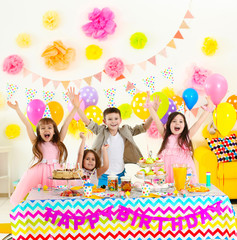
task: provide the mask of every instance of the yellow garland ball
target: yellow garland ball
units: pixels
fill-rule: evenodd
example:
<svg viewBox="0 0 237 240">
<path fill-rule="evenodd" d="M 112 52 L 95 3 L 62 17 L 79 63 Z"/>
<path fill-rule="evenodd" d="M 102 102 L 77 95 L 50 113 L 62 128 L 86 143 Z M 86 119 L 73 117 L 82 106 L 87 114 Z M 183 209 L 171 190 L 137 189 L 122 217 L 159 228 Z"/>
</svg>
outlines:
<svg viewBox="0 0 237 240">
<path fill-rule="evenodd" d="M 92 106 L 87 107 L 84 112 L 88 119 L 91 119 L 95 122 L 99 124 L 101 124 L 103 121 L 103 114 L 100 108 L 96 106 L 92 105 Z"/>
<path fill-rule="evenodd" d="M 210 37 L 206 37 L 204 40 L 203 46 L 202 47 L 202 51 L 205 55 L 210 56 L 214 55 L 217 49 L 218 49 L 218 45 L 216 40 Z"/>
<path fill-rule="evenodd" d="M 31 44 L 31 38 L 29 34 L 25 33 L 22 33 L 18 35 L 16 39 L 16 42 L 18 46 L 22 48 L 26 48 L 30 46 Z"/>
<path fill-rule="evenodd" d="M 51 30 L 53 30 L 57 28 L 59 24 L 59 16 L 57 12 L 55 11 L 47 11 L 43 16 L 43 25 L 46 29 Z"/>
<path fill-rule="evenodd" d="M 103 51 L 99 46 L 95 45 L 89 45 L 86 49 L 86 56 L 88 60 L 96 60 L 100 58 L 103 52 Z"/>
<path fill-rule="evenodd" d="M 9 139 L 13 139 L 18 137 L 20 134 L 20 126 L 16 124 L 11 124 L 7 126 L 5 130 L 6 137 Z"/>
<path fill-rule="evenodd" d="M 130 43 L 133 48 L 138 49 L 143 49 L 145 46 L 147 42 L 147 38 L 144 33 L 138 32 L 134 33 L 130 38 Z"/>
<path fill-rule="evenodd" d="M 80 121 L 76 121 L 74 118 L 70 123 L 68 129 L 69 134 L 73 135 L 73 137 L 77 138 L 75 139 L 79 139 L 79 134 L 80 132 L 84 132 L 85 136 L 86 135 L 91 131 L 89 130 L 85 127 L 85 125 L 81 119 L 78 120 Z"/>
<path fill-rule="evenodd" d="M 121 104 L 118 108 L 120 110 L 121 114 L 121 118 L 124 119 L 129 119 L 131 117 L 132 113 L 132 108 L 130 104 L 126 103 L 125 104 Z"/>
</svg>

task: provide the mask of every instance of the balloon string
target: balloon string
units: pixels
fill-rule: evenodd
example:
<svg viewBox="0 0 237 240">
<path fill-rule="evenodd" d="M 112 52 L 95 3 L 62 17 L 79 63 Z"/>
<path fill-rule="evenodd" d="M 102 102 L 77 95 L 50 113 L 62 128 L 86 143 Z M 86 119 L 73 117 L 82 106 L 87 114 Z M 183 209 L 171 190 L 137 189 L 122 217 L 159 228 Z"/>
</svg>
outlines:
<svg viewBox="0 0 237 240">
<path fill-rule="evenodd" d="M 217 125 L 217 104 L 216 107 L 216 126 L 217 138 L 219 137 L 219 133 Z"/>
</svg>

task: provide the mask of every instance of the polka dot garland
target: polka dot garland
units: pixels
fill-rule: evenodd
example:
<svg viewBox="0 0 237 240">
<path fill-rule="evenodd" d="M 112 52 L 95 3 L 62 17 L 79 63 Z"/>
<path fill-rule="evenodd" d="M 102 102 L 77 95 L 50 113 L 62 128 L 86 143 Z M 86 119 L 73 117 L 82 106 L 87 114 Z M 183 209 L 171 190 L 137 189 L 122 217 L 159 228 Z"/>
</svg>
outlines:
<svg viewBox="0 0 237 240">
<path fill-rule="evenodd" d="M 51 101 L 52 101 L 53 97 L 54 99 L 55 93 L 52 91 L 43 91 L 43 98 L 47 104 L 48 103 Z"/>
<path fill-rule="evenodd" d="M 127 91 L 126 92 L 132 97 L 137 93 L 136 90 L 136 86 L 135 88 L 136 84 L 133 84 L 134 86 L 135 87 Z M 128 88 L 126 87 L 128 86 L 124 85 L 125 90 Z"/>
<path fill-rule="evenodd" d="M 163 76 L 164 77 L 171 81 L 172 85 L 174 83 L 173 68 L 171 67 L 169 67 L 166 69 L 162 72 L 161 72 Z"/>
<path fill-rule="evenodd" d="M 45 110 L 45 111 L 43 115 L 43 118 L 51 118 L 51 115 L 50 110 L 47 104 Z"/>
<path fill-rule="evenodd" d="M 61 93 L 63 94 L 63 98 L 65 102 L 68 102 L 69 100 L 69 98 L 65 92 Z"/>
<path fill-rule="evenodd" d="M 151 77 L 153 76 L 149 77 L 145 79 L 143 79 L 143 83 L 144 82 L 146 86 L 150 88 L 151 93 L 154 93 L 155 92 L 154 81 L 155 77 Z"/>
<path fill-rule="evenodd" d="M 7 92 L 7 100 L 10 100 L 11 98 L 16 92 L 19 88 L 17 85 L 11 84 L 7 84 L 7 90 L 6 88 Z"/>
<path fill-rule="evenodd" d="M 179 109 L 178 107 L 177 111 L 182 113 L 183 115 L 185 113 L 184 109 L 184 105 L 183 103 L 180 107 L 179 105 Z"/>
<path fill-rule="evenodd" d="M 37 90 L 35 89 L 29 89 L 25 88 L 25 95 L 27 99 L 27 104 L 34 99 L 36 94 L 37 94 Z"/>
<path fill-rule="evenodd" d="M 111 88 L 111 89 L 104 90 L 105 95 L 108 99 L 108 103 L 107 106 L 110 107 L 117 107 L 116 103 L 114 101 L 114 97 L 116 93 L 116 89 L 115 88 Z"/>
</svg>

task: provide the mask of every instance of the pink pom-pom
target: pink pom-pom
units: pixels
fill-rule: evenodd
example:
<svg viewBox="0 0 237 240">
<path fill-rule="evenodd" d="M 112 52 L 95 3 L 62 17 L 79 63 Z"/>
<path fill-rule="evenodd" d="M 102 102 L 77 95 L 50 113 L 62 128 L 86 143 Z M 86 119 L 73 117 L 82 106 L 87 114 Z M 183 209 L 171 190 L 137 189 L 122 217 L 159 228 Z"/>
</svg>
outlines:
<svg viewBox="0 0 237 240">
<path fill-rule="evenodd" d="M 97 8 L 95 8 L 92 13 L 89 13 L 88 17 L 91 22 L 88 23 L 82 26 L 83 31 L 84 31 L 87 36 L 92 37 L 96 39 L 102 40 L 106 39 L 106 38 L 108 34 L 113 34 L 115 30 L 116 26 L 116 23 L 113 21 L 114 17 L 114 13 L 108 8 L 104 8 L 101 10 Z"/>
<path fill-rule="evenodd" d="M 105 66 L 105 73 L 112 78 L 116 78 L 120 76 L 123 73 L 124 69 L 124 64 L 121 59 L 117 58 L 110 58 L 107 62 Z"/>
<path fill-rule="evenodd" d="M 8 56 L 4 61 L 3 66 L 3 71 L 5 71 L 9 74 L 15 74 L 19 73 L 22 69 L 24 64 L 23 65 L 23 60 L 17 55 L 12 55 Z"/>
<path fill-rule="evenodd" d="M 148 130 L 147 131 L 149 137 L 154 138 L 160 138 L 161 136 L 158 131 L 157 127 L 154 121 L 153 120 Z"/>
</svg>

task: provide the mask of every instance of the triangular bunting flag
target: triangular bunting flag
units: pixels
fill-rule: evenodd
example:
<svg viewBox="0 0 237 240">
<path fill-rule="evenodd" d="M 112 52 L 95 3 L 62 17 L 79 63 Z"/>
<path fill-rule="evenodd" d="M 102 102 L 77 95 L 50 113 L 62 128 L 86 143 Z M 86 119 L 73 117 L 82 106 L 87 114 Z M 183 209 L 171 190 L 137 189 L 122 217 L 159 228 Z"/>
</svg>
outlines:
<svg viewBox="0 0 237 240">
<path fill-rule="evenodd" d="M 192 109 L 191 110 L 191 111 L 196 118 L 199 108 L 194 108 Z"/>
<path fill-rule="evenodd" d="M 146 61 L 139 63 L 139 66 L 144 70 L 146 70 Z"/>
<path fill-rule="evenodd" d="M 159 54 L 165 57 L 166 59 L 167 57 L 167 55 L 166 48 L 162 49 L 158 54 Z"/>
<path fill-rule="evenodd" d="M 52 80 L 45 78 L 41 77 L 43 78 L 42 79 L 43 87 L 44 87 Z"/>
<path fill-rule="evenodd" d="M 125 78 L 126 77 L 122 74 L 117 78 L 114 80 L 117 81 Z"/>
<path fill-rule="evenodd" d="M 129 72 L 130 73 L 131 73 L 134 67 L 134 64 L 129 64 L 131 65 L 125 65 L 125 66 Z"/>
<path fill-rule="evenodd" d="M 140 93 L 141 92 L 137 87 L 136 89 L 136 93 Z"/>
<path fill-rule="evenodd" d="M 180 32 L 181 31 L 177 31 L 177 32 L 174 37 L 174 38 L 179 39 L 183 39 L 183 37 Z"/>
<path fill-rule="evenodd" d="M 189 29 L 189 27 L 185 21 L 183 19 L 183 21 L 180 26 L 179 28 L 182 29 Z"/>
<path fill-rule="evenodd" d="M 175 48 L 176 50 L 176 46 L 174 40 L 172 39 L 167 45 L 168 47 Z"/>
<path fill-rule="evenodd" d="M 62 84 L 65 90 L 67 90 L 68 86 L 70 83 L 70 81 L 61 81 Z"/>
<path fill-rule="evenodd" d="M 93 75 L 97 80 L 101 82 L 102 72 L 100 72 L 98 73 L 94 75 Z"/>
<path fill-rule="evenodd" d="M 79 80 L 75 80 L 74 82 L 78 89 L 80 89 L 81 85 L 81 83 L 82 79 L 77 79 Z"/>
<path fill-rule="evenodd" d="M 185 18 L 193 18 L 193 17 L 189 10 L 188 9 L 184 17 Z"/>
<path fill-rule="evenodd" d="M 92 76 L 88 77 L 87 77 L 83 79 L 89 86 L 91 85 L 92 77 Z"/>
<path fill-rule="evenodd" d="M 37 74 L 33 73 L 32 74 L 32 82 L 34 82 L 39 78 L 41 77 Z"/>
<path fill-rule="evenodd" d="M 31 71 L 27 70 L 29 69 L 23 68 L 23 76 L 25 77 L 31 73 Z"/>
<path fill-rule="evenodd" d="M 59 87 L 60 82 L 61 81 L 52 81 L 55 89 L 57 89 L 58 85 Z"/>
<path fill-rule="evenodd" d="M 156 56 L 154 56 L 150 58 L 147 60 L 154 65 L 156 65 Z"/>
<path fill-rule="evenodd" d="M 126 91 L 128 91 L 136 87 L 135 86 L 133 83 L 132 83 L 128 81 L 126 88 Z"/>
</svg>

